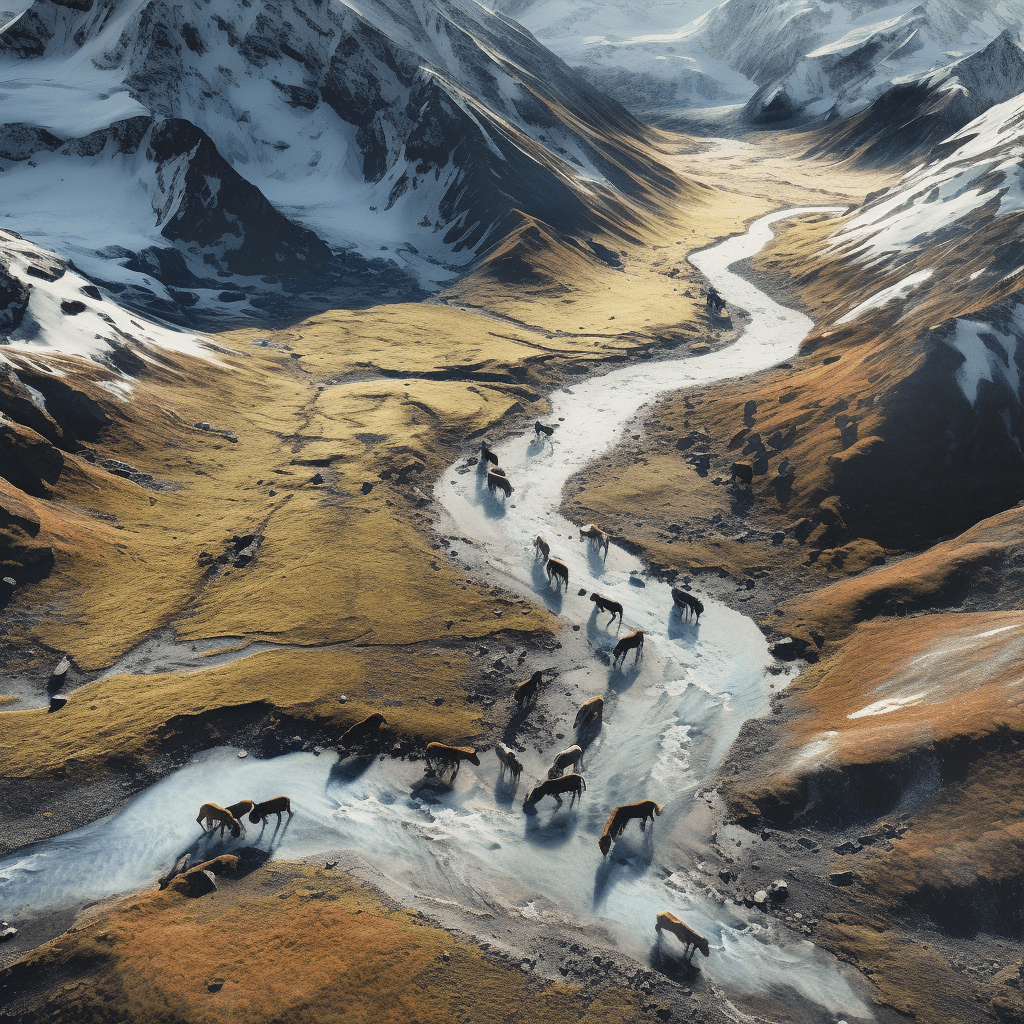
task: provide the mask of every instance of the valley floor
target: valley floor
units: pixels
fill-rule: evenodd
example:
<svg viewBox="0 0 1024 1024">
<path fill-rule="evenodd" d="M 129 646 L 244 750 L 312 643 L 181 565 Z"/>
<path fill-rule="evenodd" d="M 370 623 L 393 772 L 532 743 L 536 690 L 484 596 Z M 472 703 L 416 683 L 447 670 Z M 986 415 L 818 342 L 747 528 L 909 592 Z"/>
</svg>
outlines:
<svg viewBox="0 0 1024 1024">
<path fill-rule="evenodd" d="M 253 756 L 334 748 L 343 729 L 381 707 L 390 721 L 382 752 L 404 762 L 429 739 L 491 748 L 511 713 L 511 687 L 539 666 L 569 675 L 580 656 L 552 613 L 479 576 L 457 552 L 460 536 L 433 508 L 433 484 L 446 466 L 546 416 L 545 394 L 614 364 L 724 348 L 743 329 L 743 311 L 710 320 L 689 255 L 777 207 L 855 203 L 898 177 L 800 158 L 799 142 L 766 132 L 693 150 L 665 134 L 663 160 L 707 190 L 644 228 L 643 242 L 620 249 L 620 266 L 595 266 L 554 245 L 528 250 L 533 273 L 511 287 L 492 263 L 429 303 L 323 313 L 283 331 L 239 331 L 220 337 L 208 363 L 184 357 L 149 371 L 130 410 L 103 399 L 112 427 L 90 440 L 97 453 L 150 473 L 160 486 L 145 489 L 73 456 L 47 498 L 23 497 L 21 515 L 56 556 L 52 574 L 16 592 L 2 612 L 10 638 L 2 668 L 20 687 L 6 706 L 0 847 L 6 854 L 103 816 L 210 746 L 237 745 Z M 791 510 L 727 480 L 753 393 L 761 410 L 784 370 L 748 382 L 667 398 L 645 412 L 608 459 L 571 480 L 562 511 L 576 523 L 597 522 L 668 581 L 684 582 L 753 618 L 770 636 L 795 638 L 807 673 L 742 733 L 700 808 L 706 835 L 684 851 L 696 887 L 714 887 L 738 909 L 775 878 L 788 880 L 789 900 L 765 905 L 773 926 L 816 943 L 858 968 L 879 1022 L 910 1014 L 924 1021 L 1020 1019 L 1019 942 L 982 922 L 959 934 L 935 907 L 962 895 L 924 854 L 944 813 L 973 828 L 965 803 L 1001 799 L 1010 776 L 997 743 L 989 759 L 964 756 L 948 787 L 914 804 L 903 792 L 832 815 L 813 810 L 840 792 L 872 787 L 918 754 L 898 743 L 865 765 L 851 755 L 826 778 L 803 778 L 791 770 L 792 745 L 828 728 L 826 712 L 807 727 L 824 674 L 855 663 L 847 641 L 871 615 L 834 589 L 876 564 L 913 581 L 940 575 L 916 610 L 992 615 L 1012 607 L 1002 589 L 951 597 L 946 555 L 926 566 L 864 537 L 843 537 L 841 560 L 821 533 L 799 537 Z M 371 865 L 341 851 L 309 863 L 218 861 L 214 891 L 193 871 L 170 886 L 15 925 L 23 931 L 0 949 L 0 1020 L 346 1020 L 735 1020 L 737 1011 L 699 968 L 655 959 L 646 965 L 616 953 L 606 936 L 493 915 L 494 940 L 481 943 L 480 915 L 459 906 L 414 909 L 416 892 L 388 893 Z M 792 271 L 770 252 L 748 270 L 790 305 L 816 313 Z M 521 736 L 531 750 L 561 744 L 558 697 Z M 65 709 L 47 714 L 48 674 L 63 653 L 73 656 Z M 978 867 L 991 899 L 1015 898 L 1022 875 L 1010 864 L 1003 875 Z M 782 997 L 744 1003 L 742 1011 L 777 1021 L 801 1019 Z M 869 701 L 867 687 L 854 693 L 833 717 Z M 955 856 L 977 866 L 978 850 L 963 848 Z"/>
</svg>

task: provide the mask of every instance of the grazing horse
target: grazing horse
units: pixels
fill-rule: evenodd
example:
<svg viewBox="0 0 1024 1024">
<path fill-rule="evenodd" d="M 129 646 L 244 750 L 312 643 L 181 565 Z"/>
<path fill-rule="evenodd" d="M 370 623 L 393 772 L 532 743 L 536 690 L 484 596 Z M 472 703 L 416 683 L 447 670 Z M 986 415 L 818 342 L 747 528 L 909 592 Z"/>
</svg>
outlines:
<svg viewBox="0 0 1024 1024">
<path fill-rule="evenodd" d="M 604 698 L 600 696 L 595 696 L 582 704 L 578 711 L 574 721 L 574 728 L 580 728 L 581 724 L 583 728 L 587 728 L 595 718 L 603 721 Z"/>
<path fill-rule="evenodd" d="M 738 479 L 749 488 L 752 484 L 753 476 L 753 467 L 749 464 L 738 462 L 733 462 L 731 469 L 731 483 Z"/>
<path fill-rule="evenodd" d="M 607 556 L 609 545 L 609 538 L 606 533 L 593 524 L 589 524 L 585 527 L 580 529 L 580 542 L 589 538 L 598 550 L 603 550 L 605 556 Z"/>
<path fill-rule="evenodd" d="M 701 601 L 693 595 L 677 588 L 672 588 L 671 592 L 674 604 L 680 609 L 681 614 L 685 613 L 688 617 L 692 611 L 698 621 L 701 613 L 705 610 Z"/>
<path fill-rule="evenodd" d="M 609 624 L 613 621 L 616 615 L 620 618 L 620 627 L 622 623 L 623 608 L 622 604 L 607 597 L 592 592 L 590 599 L 596 606 L 597 610 L 611 613 Z"/>
<path fill-rule="evenodd" d="M 495 748 L 497 756 L 502 766 L 501 771 L 502 778 L 507 768 L 513 781 L 517 783 L 523 770 L 523 765 L 517 758 L 514 751 L 503 742 L 499 742 Z"/>
<path fill-rule="evenodd" d="M 538 670 L 533 673 L 529 679 L 519 684 L 516 689 L 514 699 L 521 709 L 536 700 L 542 679 L 542 670 Z"/>
<path fill-rule="evenodd" d="M 557 754 L 547 774 L 549 780 L 559 778 L 571 764 L 574 771 L 578 772 L 582 761 L 583 751 L 579 744 L 574 744 Z"/>
<path fill-rule="evenodd" d="M 539 438 L 542 434 L 549 437 L 553 434 L 555 427 L 554 425 L 549 426 L 536 421 L 534 425 L 535 432 L 535 436 Z"/>
<path fill-rule="evenodd" d="M 494 494 L 495 490 L 501 490 L 505 497 L 510 496 L 515 489 L 504 475 L 503 471 L 489 470 L 487 474 L 487 486 L 490 493 Z"/>
<path fill-rule="evenodd" d="M 278 796 L 256 804 L 249 814 L 249 822 L 254 823 L 264 822 L 270 814 L 276 814 L 278 823 L 280 825 L 282 813 L 286 811 L 290 819 L 294 814 L 290 806 L 290 798 L 286 796 Z"/>
<path fill-rule="evenodd" d="M 550 558 L 547 562 L 546 568 L 549 584 L 550 584 L 552 576 L 558 577 L 560 581 L 564 583 L 567 590 L 569 582 L 569 571 L 567 565 L 558 559 Z M 560 589 L 561 583 L 556 583 L 556 589 Z"/>
<path fill-rule="evenodd" d="M 377 737 L 380 727 L 387 724 L 385 716 L 381 713 L 377 712 L 354 724 L 342 735 L 339 742 L 342 747 L 347 748 L 364 743 L 373 738 Z"/>
<path fill-rule="evenodd" d="M 224 828 L 228 828 L 234 838 L 238 838 L 241 830 L 241 825 L 230 810 L 213 803 L 204 803 L 201 807 L 196 820 L 201 826 L 204 832 L 213 832 L 218 825 L 223 836 Z M 209 828 L 205 823 L 209 821 Z"/>
<path fill-rule="evenodd" d="M 436 760 L 443 766 L 455 766 L 451 778 L 452 782 L 458 774 L 462 761 L 466 760 L 478 767 L 480 763 L 479 758 L 473 748 L 451 746 L 437 742 L 432 742 L 427 745 L 425 757 L 428 767 L 433 768 L 432 762 Z"/>
<path fill-rule="evenodd" d="M 550 555 L 550 547 L 542 535 L 538 535 L 534 542 L 534 547 L 536 548 L 538 556 L 542 557 L 545 562 L 547 561 Z"/>
<path fill-rule="evenodd" d="M 621 638 L 616 644 L 613 650 L 613 667 L 616 666 L 620 658 L 624 661 L 626 653 L 635 648 L 637 652 L 635 661 L 639 661 L 643 648 L 645 631 L 642 629 L 638 629 Z"/>
<path fill-rule="evenodd" d="M 498 457 L 494 451 L 489 448 L 486 441 L 481 440 L 481 465 L 484 466 L 489 463 L 497 466 L 499 462 Z"/>
<path fill-rule="evenodd" d="M 245 799 L 230 805 L 226 808 L 240 823 L 243 816 L 251 811 L 255 805 L 251 799 Z"/>
<path fill-rule="evenodd" d="M 673 914 L 667 911 L 659 911 L 656 916 L 656 930 L 660 942 L 662 929 L 664 929 L 676 935 L 679 940 L 684 943 L 684 958 L 688 961 L 692 960 L 693 953 L 699 948 L 705 958 L 709 956 L 710 947 L 707 939 L 699 935 Z"/>
<path fill-rule="evenodd" d="M 641 830 L 645 830 L 647 819 L 653 821 L 656 814 L 661 816 L 663 807 L 648 799 L 633 804 L 620 806 L 614 809 L 609 818 L 604 831 L 599 840 L 599 845 L 603 856 L 607 855 L 613 841 L 620 837 L 629 821 L 639 818 Z"/>
<path fill-rule="evenodd" d="M 586 790 L 586 782 L 581 775 L 570 773 L 558 778 L 545 780 L 541 782 L 531 790 L 524 801 L 524 808 L 535 805 L 539 800 L 546 796 L 551 796 L 555 798 L 558 809 L 562 806 L 561 794 L 572 792 L 570 808 L 574 805 L 576 798 L 582 799 L 582 792 Z"/>
</svg>

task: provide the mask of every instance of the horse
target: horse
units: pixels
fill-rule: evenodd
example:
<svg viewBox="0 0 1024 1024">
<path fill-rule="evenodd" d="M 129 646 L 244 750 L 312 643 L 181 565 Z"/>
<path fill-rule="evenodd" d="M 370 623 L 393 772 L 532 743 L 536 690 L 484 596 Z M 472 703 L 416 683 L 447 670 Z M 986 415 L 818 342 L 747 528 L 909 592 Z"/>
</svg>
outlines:
<svg viewBox="0 0 1024 1024">
<path fill-rule="evenodd" d="M 454 770 L 451 778 L 452 782 L 458 774 L 462 761 L 466 760 L 478 767 L 480 763 L 479 758 L 473 748 L 452 746 L 436 742 L 431 742 L 427 745 L 425 757 L 428 767 L 433 768 L 432 761 L 437 760 L 443 766 L 449 766 L 454 765 Z"/>
<path fill-rule="evenodd" d="M 596 606 L 597 610 L 611 612 L 611 617 L 609 621 L 609 627 L 611 622 L 618 615 L 621 627 L 622 622 L 623 608 L 622 604 L 604 596 L 596 593 L 592 593 L 590 599 Z"/>
<path fill-rule="evenodd" d="M 506 768 L 509 770 L 512 780 L 518 783 L 519 778 L 523 770 L 523 765 L 517 758 L 514 751 L 508 746 L 500 741 L 495 748 L 498 759 L 502 766 L 501 775 L 504 776 Z"/>
<path fill-rule="evenodd" d="M 738 462 L 733 462 L 731 469 L 731 483 L 738 479 L 749 488 L 752 484 L 753 476 L 753 467 L 749 464 Z"/>
<path fill-rule="evenodd" d="M 701 613 L 705 610 L 701 601 L 693 595 L 677 588 L 672 588 L 671 592 L 674 604 L 680 609 L 681 614 L 685 613 L 688 617 L 692 611 L 698 622 Z"/>
<path fill-rule="evenodd" d="M 594 524 L 589 524 L 585 527 L 580 529 L 580 539 L 581 543 L 585 538 L 589 538 L 598 550 L 603 550 L 605 556 L 607 556 L 609 545 L 609 539 L 608 535 Z"/>
<path fill-rule="evenodd" d="M 567 590 L 569 582 L 569 571 L 566 564 L 557 559 L 551 558 L 547 562 L 546 568 L 549 584 L 550 584 L 552 576 L 558 577 L 560 581 L 564 582 Z M 556 589 L 560 588 L 561 584 L 557 583 Z"/>
<path fill-rule="evenodd" d="M 570 773 L 555 779 L 547 779 L 541 782 L 531 790 L 524 801 L 524 808 L 535 805 L 539 800 L 546 796 L 551 796 L 555 798 L 557 805 L 556 809 L 562 806 L 561 794 L 572 792 L 571 809 L 577 797 L 582 798 L 582 793 L 587 787 L 584 779 L 581 775 Z"/>
<path fill-rule="evenodd" d="M 644 832 L 648 818 L 653 822 L 655 815 L 661 815 L 664 808 L 652 800 L 648 799 L 633 804 L 620 806 L 614 809 L 609 818 L 604 831 L 599 839 L 599 846 L 603 856 L 607 855 L 613 840 L 617 840 L 624 831 L 627 823 L 635 818 L 640 819 L 640 827 Z"/>
<path fill-rule="evenodd" d="M 534 425 L 535 437 L 539 438 L 542 434 L 550 438 L 554 432 L 555 426 L 553 425 L 549 426 L 536 421 Z"/>
<path fill-rule="evenodd" d="M 278 822 L 280 825 L 282 813 L 287 811 L 289 818 L 294 814 L 290 806 L 290 798 L 286 796 L 278 796 L 256 804 L 249 814 L 249 822 L 254 823 L 264 822 L 270 814 L 276 813 Z"/>
<path fill-rule="evenodd" d="M 493 495 L 496 490 L 501 490 L 504 496 L 509 497 L 515 489 L 504 475 L 503 471 L 497 473 L 493 470 L 489 470 L 487 474 L 487 485 L 489 492 Z"/>
<path fill-rule="evenodd" d="M 714 287 L 710 286 L 708 289 L 706 301 L 706 307 L 708 311 L 718 314 L 725 309 L 726 301 Z"/>
<path fill-rule="evenodd" d="M 629 650 L 636 649 L 637 652 L 635 661 L 639 661 L 643 648 L 645 631 L 642 629 L 638 629 L 621 638 L 616 644 L 613 650 L 613 667 L 616 666 L 620 658 L 624 661 L 625 655 Z"/>
<path fill-rule="evenodd" d="M 547 561 L 550 555 L 550 547 L 542 535 L 538 535 L 534 542 L 534 546 L 537 551 L 537 557 L 542 557 L 545 562 Z"/>
<path fill-rule="evenodd" d="M 604 698 L 600 696 L 596 696 L 591 698 L 582 704 L 577 713 L 574 722 L 574 728 L 579 728 L 582 722 L 583 728 L 587 728 L 595 718 L 603 720 Z"/>
<path fill-rule="evenodd" d="M 229 829 L 233 838 L 238 838 L 241 830 L 241 824 L 228 809 L 213 803 L 204 803 L 201 807 L 196 820 L 201 826 L 204 832 L 213 832 L 218 825 L 222 836 L 225 828 Z M 205 823 L 209 821 L 209 828 Z"/>
<path fill-rule="evenodd" d="M 699 948 L 705 958 L 709 956 L 710 947 L 707 939 L 699 935 L 673 914 L 667 911 L 659 911 L 656 916 L 656 930 L 660 942 L 662 929 L 667 930 L 676 935 L 679 940 L 684 943 L 684 958 L 688 961 L 692 960 L 693 953 Z"/>
<path fill-rule="evenodd" d="M 559 778 L 571 764 L 574 771 L 578 773 L 583 755 L 583 750 L 578 744 L 574 744 L 557 754 L 547 774 L 549 780 Z"/>
<path fill-rule="evenodd" d="M 486 441 L 481 440 L 481 465 L 485 466 L 489 463 L 497 466 L 499 462 L 498 457 L 494 451 L 489 448 Z"/>
<path fill-rule="evenodd" d="M 381 726 L 388 724 L 385 716 L 378 712 L 369 715 L 364 719 L 350 727 L 341 737 L 339 743 L 343 748 L 347 748 L 364 743 L 369 739 L 376 737 Z"/>
<path fill-rule="evenodd" d="M 542 670 L 538 670 L 527 680 L 517 685 L 514 698 L 520 709 L 535 701 L 539 690 L 539 686 L 542 681 Z"/>
</svg>

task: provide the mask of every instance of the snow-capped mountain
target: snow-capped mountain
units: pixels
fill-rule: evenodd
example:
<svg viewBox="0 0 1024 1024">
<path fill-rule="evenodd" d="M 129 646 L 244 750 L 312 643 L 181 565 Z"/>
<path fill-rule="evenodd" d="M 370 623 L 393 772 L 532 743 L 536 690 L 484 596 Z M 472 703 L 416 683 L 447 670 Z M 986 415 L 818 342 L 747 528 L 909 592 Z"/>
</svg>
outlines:
<svg viewBox="0 0 1024 1024">
<path fill-rule="evenodd" d="M 1024 50 L 1013 41 L 1012 33 L 1004 31 L 984 49 L 947 67 L 918 79 L 898 82 L 867 108 L 823 132 L 821 143 L 811 151 L 856 157 L 862 162 L 882 164 L 899 159 L 926 158 L 933 147 L 993 106 L 1020 94 L 1024 89 Z"/>
<path fill-rule="evenodd" d="M 337 301 L 374 301 L 437 286 L 494 244 L 526 215 L 563 231 L 590 230 L 611 205 L 641 199 L 650 181 L 669 181 L 669 174 L 644 155 L 647 128 L 605 98 L 515 25 L 467 0 L 375 0 L 355 6 L 336 0 L 271 0 L 239 5 L 159 0 L 84 0 L 59 4 L 37 0 L 0 33 L 0 166 L 6 227 L 64 258 L 127 302 L 172 317 L 271 311 L 287 295 L 323 291 Z"/>
<path fill-rule="evenodd" d="M 848 116 L 873 102 L 896 80 L 923 76 L 984 48 L 1005 29 L 1017 39 L 1024 26 L 1024 7 L 1010 0 L 923 0 L 919 3 L 884 0 L 726 0 L 716 5 L 706 0 L 676 0 L 643 8 L 613 0 L 595 0 L 579 6 L 558 0 L 495 0 L 496 8 L 516 18 L 548 46 L 631 109 L 664 116 L 681 108 L 746 104 L 746 116 L 764 123 L 798 116 Z"/>
<path fill-rule="evenodd" d="M 729 49 L 744 71 L 760 85 L 744 110 L 750 119 L 763 122 L 788 119 L 797 115 L 845 118 L 868 105 L 889 89 L 895 81 L 924 76 L 987 46 L 996 35 L 1007 30 L 1015 40 L 1024 26 L 1024 8 L 1015 3 L 954 0 L 928 0 L 919 4 L 818 4 L 818 13 L 830 17 L 820 26 L 809 19 L 803 32 L 793 33 L 801 40 L 800 53 L 787 69 L 768 52 L 758 52 L 751 37 L 749 47 Z"/>
</svg>

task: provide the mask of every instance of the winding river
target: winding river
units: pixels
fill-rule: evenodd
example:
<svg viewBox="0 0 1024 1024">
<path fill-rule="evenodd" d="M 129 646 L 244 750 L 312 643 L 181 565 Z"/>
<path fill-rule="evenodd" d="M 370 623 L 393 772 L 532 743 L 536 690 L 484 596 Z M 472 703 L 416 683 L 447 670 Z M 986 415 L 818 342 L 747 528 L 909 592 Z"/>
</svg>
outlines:
<svg viewBox="0 0 1024 1024">
<path fill-rule="evenodd" d="M 609 944 L 645 963 L 651 951 L 655 912 L 670 908 L 711 941 L 711 956 L 699 966 L 723 991 L 754 996 L 785 992 L 815 1020 L 823 1015 L 871 1018 L 858 977 L 831 957 L 765 918 L 721 900 L 691 878 L 688 833 L 702 825 L 704 804 L 697 794 L 748 718 L 765 712 L 773 683 L 766 643 L 753 621 L 709 599 L 699 626 L 673 613 L 668 586 L 644 578 L 640 561 L 613 546 L 606 560 L 578 540 L 578 528 L 557 515 L 564 480 L 612 446 L 636 412 L 665 392 L 756 372 L 794 356 L 812 323 L 774 302 L 726 268 L 763 247 L 775 221 L 832 208 L 807 208 L 776 213 L 757 221 L 747 233 L 690 257 L 726 299 L 751 314 L 751 324 L 737 343 L 719 352 L 616 369 L 549 396 L 559 426 L 551 440 L 516 437 L 495 447 L 516 491 L 506 502 L 489 495 L 478 472 L 457 464 L 440 478 L 434 496 L 450 518 L 446 531 L 460 536 L 458 556 L 472 572 L 548 606 L 567 622 L 562 641 L 568 664 L 554 684 L 580 701 L 599 693 L 608 701 L 603 726 L 587 747 L 584 769 L 589 791 L 573 811 L 544 800 L 533 815 L 523 814 L 522 798 L 530 779 L 543 777 L 553 751 L 525 751 L 523 784 L 517 796 L 499 782 L 494 751 L 482 755 L 480 768 L 465 764 L 451 789 L 425 781 L 422 763 L 295 753 L 268 760 L 240 759 L 234 750 L 213 749 L 136 797 L 111 817 L 0 859 L 0 906 L 11 921 L 45 910 L 74 905 L 154 883 L 186 849 L 203 858 L 252 844 L 285 860 L 348 849 L 373 864 L 378 884 L 429 913 L 432 906 L 455 905 L 490 919 L 495 911 L 552 924 L 600 926 Z M 291 795 L 295 817 L 233 841 L 196 836 L 195 811 L 207 799 L 226 804 L 250 794 L 261 799 L 280 792 Z M 648 631 L 643 660 L 612 669 L 607 654 L 616 638 L 579 588 L 611 595 L 626 607 L 621 634 L 640 626 Z M 643 834 L 633 825 L 604 860 L 595 841 L 612 807 L 647 797 L 664 804 L 664 814 Z M 549 585 L 531 544 L 540 532 L 569 567 L 571 585 L 559 594 Z M 479 934 L 491 941 L 493 920 Z M 563 746 L 573 743 L 570 719 Z"/>
</svg>

